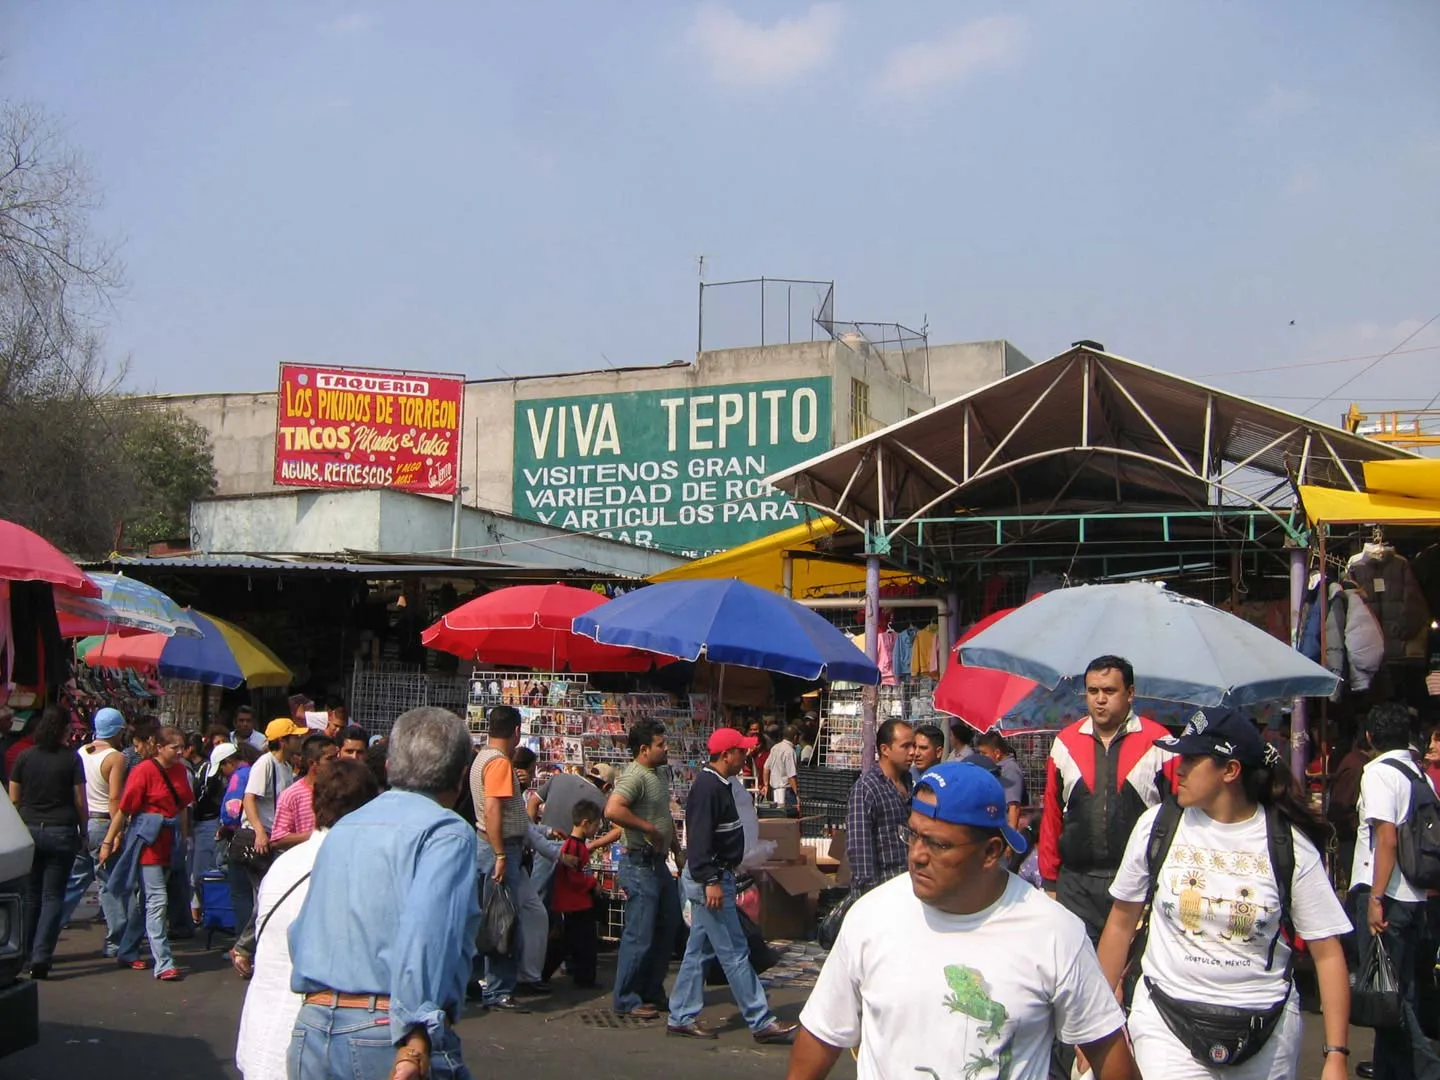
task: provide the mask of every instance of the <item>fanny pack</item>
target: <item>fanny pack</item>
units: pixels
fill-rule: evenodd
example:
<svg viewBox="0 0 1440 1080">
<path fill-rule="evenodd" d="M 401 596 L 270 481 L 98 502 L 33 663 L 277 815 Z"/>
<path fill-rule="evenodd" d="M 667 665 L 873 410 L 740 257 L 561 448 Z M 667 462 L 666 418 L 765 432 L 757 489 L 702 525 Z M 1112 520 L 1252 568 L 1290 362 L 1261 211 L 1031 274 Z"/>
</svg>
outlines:
<svg viewBox="0 0 1440 1080">
<path fill-rule="evenodd" d="M 1145 982 L 1155 1008 L 1171 1031 L 1189 1051 L 1196 1061 L 1209 1067 L 1238 1065 L 1252 1057 L 1263 1047 L 1278 1026 L 1289 997 L 1288 993 L 1268 1009 L 1239 1008 L 1175 999 L 1162 991 L 1146 976 Z"/>
</svg>

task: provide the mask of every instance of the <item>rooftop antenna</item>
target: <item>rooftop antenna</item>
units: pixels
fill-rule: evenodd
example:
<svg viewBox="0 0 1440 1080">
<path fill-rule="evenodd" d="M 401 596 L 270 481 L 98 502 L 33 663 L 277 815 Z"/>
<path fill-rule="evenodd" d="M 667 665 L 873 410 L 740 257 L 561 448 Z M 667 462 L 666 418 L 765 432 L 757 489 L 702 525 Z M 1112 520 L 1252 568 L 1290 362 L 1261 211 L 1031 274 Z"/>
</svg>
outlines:
<svg viewBox="0 0 1440 1080">
<path fill-rule="evenodd" d="M 706 257 L 704 254 L 700 254 L 697 258 L 697 269 L 698 277 L 703 281 L 704 276 L 705 262 Z"/>
<path fill-rule="evenodd" d="M 619 370 L 616 366 L 602 350 L 600 354 L 607 365 L 612 369 Z"/>
</svg>

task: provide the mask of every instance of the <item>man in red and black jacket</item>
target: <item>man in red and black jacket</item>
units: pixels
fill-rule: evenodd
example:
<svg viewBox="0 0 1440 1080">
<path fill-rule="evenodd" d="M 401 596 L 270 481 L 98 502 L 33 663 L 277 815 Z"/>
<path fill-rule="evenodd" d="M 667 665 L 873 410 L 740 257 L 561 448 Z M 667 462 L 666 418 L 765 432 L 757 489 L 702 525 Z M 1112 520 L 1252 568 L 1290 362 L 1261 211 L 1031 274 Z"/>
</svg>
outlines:
<svg viewBox="0 0 1440 1080">
<path fill-rule="evenodd" d="M 1155 745 L 1157 739 L 1169 737 L 1164 726 L 1133 713 L 1134 675 L 1130 662 L 1108 654 L 1091 661 L 1084 676 L 1088 717 L 1062 729 L 1052 745 L 1047 768 L 1038 856 L 1040 874 L 1048 893 L 1085 922 L 1091 941 L 1098 942 L 1111 908 L 1110 886 L 1132 830 L 1145 809 L 1157 805 L 1173 790 L 1176 755 Z"/>
</svg>

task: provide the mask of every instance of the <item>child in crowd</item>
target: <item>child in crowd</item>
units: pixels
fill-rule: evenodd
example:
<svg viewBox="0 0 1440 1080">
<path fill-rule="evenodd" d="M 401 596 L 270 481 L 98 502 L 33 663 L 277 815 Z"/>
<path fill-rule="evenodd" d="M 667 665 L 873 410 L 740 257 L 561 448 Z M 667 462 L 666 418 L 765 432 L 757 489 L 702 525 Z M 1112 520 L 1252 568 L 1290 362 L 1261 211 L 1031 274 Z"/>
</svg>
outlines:
<svg viewBox="0 0 1440 1080">
<path fill-rule="evenodd" d="M 595 837 L 601 828 L 603 813 L 599 803 L 584 798 L 575 804 L 572 811 L 573 827 L 562 848 L 562 854 L 575 857 L 579 868 L 573 868 L 562 860 L 555 867 L 551 898 L 551 910 L 562 918 L 563 928 L 559 942 L 553 942 L 545 963 L 544 977 L 547 981 L 563 961 L 576 987 L 596 989 L 597 937 L 593 894 L 598 884 L 596 876 L 583 870 L 590 857 L 587 842 Z"/>
</svg>

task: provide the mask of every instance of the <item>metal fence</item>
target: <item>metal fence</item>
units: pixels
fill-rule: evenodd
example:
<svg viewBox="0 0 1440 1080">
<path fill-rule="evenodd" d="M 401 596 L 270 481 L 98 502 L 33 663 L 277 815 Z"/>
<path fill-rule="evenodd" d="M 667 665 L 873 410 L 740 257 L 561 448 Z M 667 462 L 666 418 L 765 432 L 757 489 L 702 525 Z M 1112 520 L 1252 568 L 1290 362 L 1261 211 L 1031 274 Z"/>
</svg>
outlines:
<svg viewBox="0 0 1440 1080">
<path fill-rule="evenodd" d="M 352 674 L 349 701 L 350 720 L 373 734 L 387 735 L 396 719 L 410 709 L 428 705 L 445 708 L 463 717 L 466 711 L 469 681 L 467 676 L 428 673 L 418 668 L 400 665 L 382 665 L 378 667 L 356 667 Z"/>
<path fill-rule="evenodd" d="M 697 351 L 750 347 L 824 340 L 823 321 L 832 318 L 834 282 L 761 277 L 754 279 L 700 283 L 697 325 Z"/>
</svg>

